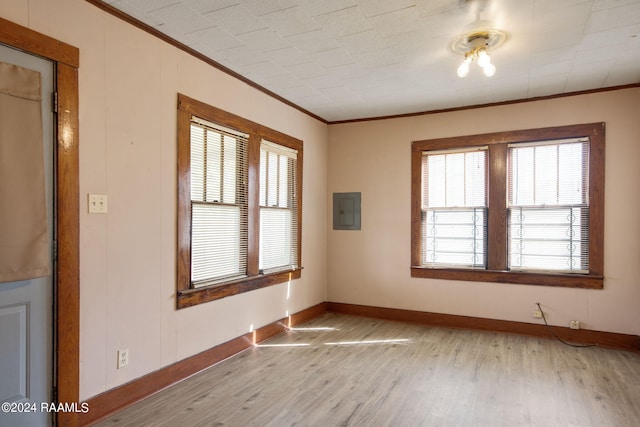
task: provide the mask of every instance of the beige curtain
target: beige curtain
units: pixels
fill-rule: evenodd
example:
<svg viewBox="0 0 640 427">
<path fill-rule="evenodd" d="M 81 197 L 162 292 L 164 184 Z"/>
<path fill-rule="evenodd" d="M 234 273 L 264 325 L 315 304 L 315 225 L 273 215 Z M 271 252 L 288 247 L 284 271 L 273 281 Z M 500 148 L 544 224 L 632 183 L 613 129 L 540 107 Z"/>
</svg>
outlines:
<svg viewBox="0 0 640 427">
<path fill-rule="evenodd" d="M 48 243 L 42 128 L 40 73 L 10 64 L 0 62 L 0 282 L 17 281 L 50 275 L 50 257 L 51 249 Z"/>
</svg>

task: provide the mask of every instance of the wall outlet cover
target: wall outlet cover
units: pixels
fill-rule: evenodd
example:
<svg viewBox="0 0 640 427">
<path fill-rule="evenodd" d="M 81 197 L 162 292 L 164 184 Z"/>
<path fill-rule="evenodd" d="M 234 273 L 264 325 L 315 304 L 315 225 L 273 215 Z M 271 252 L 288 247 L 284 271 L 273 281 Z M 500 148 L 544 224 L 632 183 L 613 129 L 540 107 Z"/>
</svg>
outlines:
<svg viewBox="0 0 640 427">
<path fill-rule="evenodd" d="M 124 349 L 122 350 L 118 350 L 117 355 L 117 369 L 119 369 L 123 368 L 127 366 L 129 362 L 129 351 L 128 349 Z"/>
<path fill-rule="evenodd" d="M 571 320 L 570 323 L 570 329 L 574 329 L 575 330 L 580 329 L 580 322 L 577 320 Z"/>
</svg>

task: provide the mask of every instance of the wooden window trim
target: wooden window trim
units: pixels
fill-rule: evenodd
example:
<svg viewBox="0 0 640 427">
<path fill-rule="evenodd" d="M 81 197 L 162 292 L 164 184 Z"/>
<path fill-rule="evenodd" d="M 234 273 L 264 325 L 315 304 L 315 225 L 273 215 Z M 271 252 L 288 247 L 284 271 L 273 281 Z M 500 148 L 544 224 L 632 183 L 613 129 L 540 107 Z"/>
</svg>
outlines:
<svg viewBox="0 0 640 427">
<path fill-rule="evenodd" d="M 506 283 L 598 289 L 602 289 L 604 280 L 604 200 L 605 122 L 491 133 L 485 134 L 417 141 L 412 141 L 411 178 L 411 276 L 419 278 L 435 278 L 439 279 Z M 507 270 L 507 144 L 512 143 L 561 139 L 574 137 L 588 137 L 590 142 L 589 165 L 590 244 L 589 257 L 590 268 L 588 274 L 562 273 L 542 273 Z M 488 189 L 488 249 L 487 270 L 424 267 L 420 265 L 421 255 L 421 167 L 422 155 L 424 151 L 469 147 L 489 146 Z"/>
<path fill-rule="evenodd" d="M 300 278 L 302 266 L 294 269 L 265 274 L 259 273 L 259 186 L 260 141 L 264 139 L 298 151 L 298 160 L 296 182 L 296 189 L 298 201 L 297 260 L 301 263 L 302 219 L 302 188 L 303 142 L 300 140 L 191 98 L 182 94 L 178 94 L 178 170 L 177 239 L 177 308 L 183 308 Z M 249 134 L 248 163 L 248 183 L 249 187 L 248 202 L 248 240 L 247 277 L 222 284 L 195 289 L 191 287 L 191 229 L 190 206 L 190 149 L 189 144 L 191 119 L 194 116 Z"/>
</svg>

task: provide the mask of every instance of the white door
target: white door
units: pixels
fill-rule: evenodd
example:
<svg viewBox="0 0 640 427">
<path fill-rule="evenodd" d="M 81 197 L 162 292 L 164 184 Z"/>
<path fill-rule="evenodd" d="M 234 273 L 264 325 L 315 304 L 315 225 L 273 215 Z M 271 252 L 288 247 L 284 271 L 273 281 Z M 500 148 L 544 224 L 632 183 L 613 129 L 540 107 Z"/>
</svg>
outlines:
<svg viewBox="0 0 640 427">
<path fill-rule="evenodd" d="M 51 402 L 53 351 L 52 337 L 53 333 L 53 276 L 7 283 L 0 283 L 0 401 L 2 405 L 0 412 L 0 427 L 43 426 L 51 425 L 51 413 L 41 412 L 41 403 Z M 53 91 L 54 71 L 53 62 L 0 45 L 0 61 L 37 71 L 41 73 L 43 133 L 46 199 L 49 227 L 49 242 L 53 242 L 54 230 L 53 214 L 54 210 L 54 173 L 53 168 L 54 152 L 53 117 L 50 95 Z"/>
</svg>

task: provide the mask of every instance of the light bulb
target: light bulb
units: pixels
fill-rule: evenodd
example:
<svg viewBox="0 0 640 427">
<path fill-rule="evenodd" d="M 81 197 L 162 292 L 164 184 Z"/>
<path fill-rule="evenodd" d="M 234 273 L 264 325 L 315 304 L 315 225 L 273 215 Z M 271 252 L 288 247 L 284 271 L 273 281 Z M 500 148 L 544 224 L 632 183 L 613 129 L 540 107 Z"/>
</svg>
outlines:
<svg viewBox="0 0 640 427">
<path fill-rule="evenodd" d="M 469 67 L 468 63 L 464 62 L 458 67 L 457 71 L 457 75 L 461 78 L 463 78 L 467 76 L 469 71 Z"/>
<path fill-rule="evenodd" d="M 496 71 L 496 67 L 492 64 L 490 64 L 490 63 L 483 67 L 483 71 L 485 75 L 485 76 L 490 77 L 494 75 Z"/>
<path fill-rule="evenodd" d="M 458 68 L 457 71 L 457 75 L 461 78 L 463 78 L 467 76 L 469 71 L 469 62 L 470 64 L 472 58 L 468 55 L 463 62 Z"/>
<path fill-rule="evenodd" d="M 478 65 L 484 68 L 485 67 L 490 64 L 491 60 L 489 56 L 486 51 L 486 50 L 483 49 L 478 52 Z"/>
</svg>

